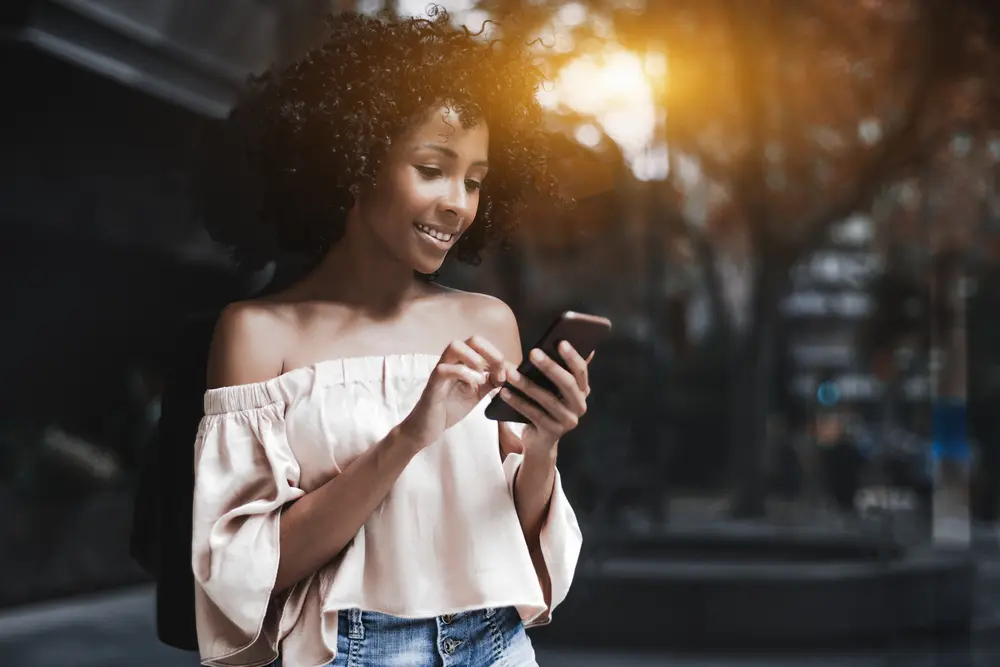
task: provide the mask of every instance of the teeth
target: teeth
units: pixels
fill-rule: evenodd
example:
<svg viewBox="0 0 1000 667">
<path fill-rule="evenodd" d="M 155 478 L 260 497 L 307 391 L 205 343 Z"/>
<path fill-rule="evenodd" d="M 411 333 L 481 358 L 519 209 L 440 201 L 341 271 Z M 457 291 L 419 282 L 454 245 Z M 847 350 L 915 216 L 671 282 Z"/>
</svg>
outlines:
<svg viewBox="0 0 1000 667">
<path fill-rule="evenodd" d="M 447 234 L 443 233 L 421 224 L 417 223 L 416 226 L 418 230 L 425 234 L 443 242 L 448 242 L 453 238 L 454 234 Z"/>
</svg>

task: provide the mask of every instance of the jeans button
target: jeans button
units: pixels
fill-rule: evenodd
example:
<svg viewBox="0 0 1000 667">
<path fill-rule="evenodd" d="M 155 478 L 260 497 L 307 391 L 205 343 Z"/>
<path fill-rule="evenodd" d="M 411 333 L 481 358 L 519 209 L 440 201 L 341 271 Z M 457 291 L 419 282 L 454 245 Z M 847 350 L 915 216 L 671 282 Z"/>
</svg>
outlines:
<svg viewBox="0 0 1000 667">
<path fill-rule="evenodd" d="M 453 622 L 454 618 L 454 616 L 450 614 L 447 614 L 441 617 L 441 618 L 443 622 L 447 625 L 449 625 Z"/>
<path fill-rule="evenodd" d="M 446 654 L 452 655 L 461 643 L 460 641 L 449 638 L 445 641 L 445 645 L 444 649 Z"/>
</svg>

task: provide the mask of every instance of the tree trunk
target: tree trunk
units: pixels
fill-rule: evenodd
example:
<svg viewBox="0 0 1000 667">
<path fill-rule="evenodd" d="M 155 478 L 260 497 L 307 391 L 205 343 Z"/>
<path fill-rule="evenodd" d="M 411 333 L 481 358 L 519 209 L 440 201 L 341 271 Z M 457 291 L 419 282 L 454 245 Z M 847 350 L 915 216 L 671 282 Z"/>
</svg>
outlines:
<svg viewBox="0 0 1000 667">
<path fill-rule="evenodd" d="M 784 282 L 782 270 L 776 262 L 759 261 L 755 274 L 750 327 L 743 340 L 733 346 L 730 406 L 730 443 L 733 492 L 731 508 L 733 516 L 742 518 L 762 516 L 765 511 L 766 488 L 765 459 L 768 434 L 768 417 L 772 409 L 777 338 L 779 321 L 779 301 Z M 761 247 L 759 257 L 767 257 L 771 254 L 767 247 Z"/>
</svg>

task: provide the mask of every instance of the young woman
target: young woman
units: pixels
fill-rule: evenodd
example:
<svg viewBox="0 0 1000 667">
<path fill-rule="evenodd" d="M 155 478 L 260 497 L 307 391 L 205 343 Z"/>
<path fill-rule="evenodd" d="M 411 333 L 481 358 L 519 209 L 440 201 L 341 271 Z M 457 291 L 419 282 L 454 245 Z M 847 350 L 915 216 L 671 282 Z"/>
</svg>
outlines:
<svg viewBox="0 0 1000 667">
<path fill-rule="evenodd" d="M 193 545 L 198 637 L 203 664 L 251 667 L 280 660 L 284 667 L 340 666 L 535 665 L 525 627 L 545 623 L 571 586 L 582 536 L 555 467 L 558 442 L 584 415 L 589 392 L 587 362 L 567 344 L 560 351 L 569 370 L 533 350 L 532 359 L 556 383 L 558 394 L 543 390 L 515 372 L 522 355 L 516 320 L 506 305 L 494 298 L 447 289 L 429 279 L 450 255 L 473 262 L 487 242 L 504 237 L 530 197 L 555 197 L 542 152 L 541 115 L 534 96 L 541 77 L 524 46 L 489 43 L 452 26 L 443 12 L 428 20 L 367 18 L 350 14 L 331 20 L 329 40 L 285 71 L 266 79 L 231 119 L 250 138 L 245 172 L 258 179 L 253 208 L 281 251 L 314 257 L 314 269 L 279 294 L 226 307 L 216 327 L 209 363 L 209 387 L 196 444 Z M 531 423 L 520 430 L 484 418 L 485 405 L 506 380 L 533 398 L 543 409 L 501 392 Z M 261 231 L 214 229 L 249 258 Z"/>
</svg>

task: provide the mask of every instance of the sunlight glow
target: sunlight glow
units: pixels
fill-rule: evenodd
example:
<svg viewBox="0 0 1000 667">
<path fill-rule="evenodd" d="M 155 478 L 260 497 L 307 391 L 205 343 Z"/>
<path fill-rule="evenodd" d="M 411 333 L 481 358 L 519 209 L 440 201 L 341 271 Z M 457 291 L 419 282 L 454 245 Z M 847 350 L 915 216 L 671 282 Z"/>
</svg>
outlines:
<svg viewBox="0 0 1000 667">
<path fill-rule="evenodd" d="M 555 13 L 554 21 L 566 27 L 572 27 L 583 24 L 588 20 L 588 11 L 585 6 L 577 2 L 570 2 L 561 6 Z"/>
<path fill-rule="evenodd" d="M 558 53 L 569 53 L 577 49 L 585 51 L 562 68 L 552 81 L 542 86 L 536 95 L 542 106 L 557 113 L 569 112 L 586 120 L 570 130 L 577 142 L 592 148 L 599 146 L 606 135 L 623 151 L 626 162 L 639 180 L 662 179 L 669 168 L 667 147 L 655 143 L 658 121 L 657 95 L 662 89 L 668 73 L 666 54 L 657 49 L 641 55 L 628 51 L 615 43 L 613 22 L 608 17 L 589 10 L 586 4 L 574 0 L 560 5 L 540 33 L 544 45 L 539 50 L 551 49 Z M 489 15 L 470 0 L 454 0 L 446 6 L 456 24 L 478 31 Z M 402 15 L 426 16 L 429 0 L 399 0 L 397 6 Z M 574 29 L 585 25 L 602 47 L 598 51 L 586 52 L 587 44 L 576 44 Z M 638 8 L 643 0 L 628 0 Z M 489 26 L 486 33 L 491 33 L 496 27 Z M 376 0 L 361 0 L 370 4 Z"/>
<path fill-rule="evenodd" d="M 490 18 L 490 14 L 485 10 L 478 8 L 474 0 L 451 0 L 447 3 L 435 2 L 431 0 L 398 0 L 397 11 L 404 16 L 413 16 L 424 17 L 428 16 L 428 10 L 438 4 L 446 9 L 454 25 L 467 27 L 473 32 L 478 32 L 484 28 L 484 22 Z M 359 0 L 362 8 L 362 13 L 373 13 L 381 9 L 384 3 L 380 0 Z M 486 25 L 486 34 L 490 34 L 496 28 L 491 25 Z M 370 6 L 370 10 L 365 7 Z"/>
<path fill-rule="evenodd" d="M 640 178 L 647 174 L 651 176 L 660 173 L 659 169 L 648 169 L 649 152 L 656 128 L 657 107 L 651 77 L 663 78 L 666 74 L 666 61 L 662 56 L 644 58 L 623 49 L 613 49 L 606 51 L 584 55 L 572 61 L 560 70 L 554 81 L 538 92 L 539 103 L 554 111 L 568 111 L 591 118 L 622 150 L 627 161 Z M 588 132 L 586 137 L 593 142 L 593 134 Z"/>
<path fill-rule="evenodd" d="M 583 145 L 594 148 L 600 144 L 602 137 L 601 131 L 594 124 L 588 123 L 577 128 L 574 134 L 576 140 Z"/>
</svg>

